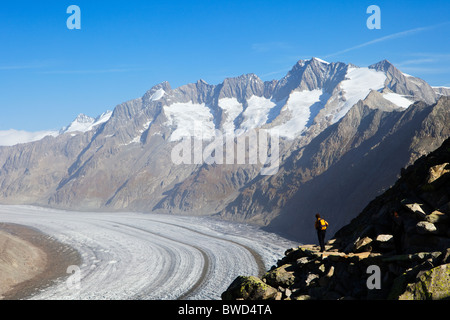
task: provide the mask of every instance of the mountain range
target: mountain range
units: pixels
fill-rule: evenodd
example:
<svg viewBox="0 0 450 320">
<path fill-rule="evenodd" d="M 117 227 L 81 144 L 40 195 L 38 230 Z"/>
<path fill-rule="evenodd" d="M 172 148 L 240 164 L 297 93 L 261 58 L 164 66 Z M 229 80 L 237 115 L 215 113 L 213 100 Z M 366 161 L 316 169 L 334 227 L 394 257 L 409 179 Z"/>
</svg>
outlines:
<svg viewBox="0 0 450 320">
<path fill-rule="evenodd" d="M 156 85 L 139 98 L 118 105 L 95 119 L 82 115 L 65 128 L 32 142 L 0 147 L 0 204 L 29 204 L 76 210 L 136 211 L 196 215 L 210 215 L 224 219 L 258 224 L 289 237 L 309 242 L 314 235 L 311 226 L 316 212 L 320 212 L 330 223 L 330 230 L 338 230 L 357 214 L 368 201 L 394 183 L 402 168 L 435 149 L 450 135 L 449 88 L 433 88 L 423 80 L 403 73 L 386 60 L 367 67 L 312 58 L 298 61 L 281 80 L 263 81 L 253 73 L 226 79 L 219 85 L 211 85 L 202 80 L 173 89 L 167 81 Z M 255 163 L 251 161 L 252 148 L 264 149 L 261 136 L 252 142 L 251 138 L 262 131 L 278 138 L 266 145 L 267 158 L 278 152 L 276 169 L 265 175 L 261 173 L 266 164 L 261 157 Z M 224 160 L 218 152 L 225 141 L 217 139 L 220 132 L 233 147 L 231 157 Z M 249 141 L 243 162 L 236 160 L 241 136 Z M 192 161 L 174 162 L 174 151 L 181 146 L 193 147 L 183 149 L 182 158 Z M 215 142 L 213 150 L 207 149 Z"/>
</svg>

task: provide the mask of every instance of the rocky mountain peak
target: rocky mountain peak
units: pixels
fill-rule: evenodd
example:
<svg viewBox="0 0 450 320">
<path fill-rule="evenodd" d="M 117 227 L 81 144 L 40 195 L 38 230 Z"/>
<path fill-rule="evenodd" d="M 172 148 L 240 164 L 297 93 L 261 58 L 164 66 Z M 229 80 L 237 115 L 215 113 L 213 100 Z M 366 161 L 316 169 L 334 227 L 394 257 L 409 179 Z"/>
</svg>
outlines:
<svg viewBox="0 0 450 320">
<path fill-rule="evenodd" d="M 385 72 L 386 76 L 385 87 L 390 90 L 397 93 L 411 98 L 416 101 L 420 100 L 430 104 L 437 102 L 437 95 L 428 83 L 421 79 L 411 76 L 407 76 L 386 59 L 379 62 L 368 67 L 377 71 Z"/>
<path fill-rule="evenodd" d="M 168 81 L 164 81 L 154 86 L 144 94 L 143 98 L 144 103 L 149 103 L 149 102 L 158 100 L 163 96 L 163 92 L 166 93 L 170 92 L 172 89 L 169 82 Z"/>
<path fill-rule="evenodd" d="M 391 68 L 395 68 L 393 64 L 387 60 L 385 59 L 377 63 L 371 65 L 368 67 L 377 71 L 388 72 L 389 69 Z"/>
<path fill-rule="evenodd" d="M 95 119 L 86 115 L 82 113 L 78 115 L 74 121 L 74 122 L 83 123 L 92 123 L 96 120 Z"/>
<path fill-rule="evenodd" d="M 86 115 L 82 113 L 77 116 L 73 122 L 66 127 L 62 128 L 59 133 L 71 132 L 75 132 L 79 131 L 83 132 L 85 131 L 93 125 L 95 121 L 95 119 Z"/>
<path fill-rule="evenodd" d="M 253 96 L 262 96 L 264 93 L 264 82 L 256 75 L 252 73 L 248 73 L 237 77 L 230 78 L 226 78 L 220 86 L 220 91 L 217 99 L 226 98 L 235 98 L 242 103 Z"/>
<path fill-rule="evenodd" d="M 312 62 L 310 63 L 314 62 L 317 63 L 324 64 L 328 65 L 330 63 L 328 62 L 316 57 L 312 57 L 310 61 Z"/>
</svg>

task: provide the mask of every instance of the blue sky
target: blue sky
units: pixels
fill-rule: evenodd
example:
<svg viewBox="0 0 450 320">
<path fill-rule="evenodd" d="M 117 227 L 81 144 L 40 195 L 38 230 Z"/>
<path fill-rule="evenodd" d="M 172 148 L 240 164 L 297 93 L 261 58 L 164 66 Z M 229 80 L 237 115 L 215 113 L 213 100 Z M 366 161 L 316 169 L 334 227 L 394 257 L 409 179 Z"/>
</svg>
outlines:
<svg viewBox="0 0 450 320">
<path fill-rule="evenodd" d="M 72 1 L 2 1 L 0 11 L 0 130 L 15 129 L 33 131 L 59 128 L 70 123 L 80 112 L 94 117 L 122 102 L 142 96 L 151 87 L 163 81 L 170 81 L 172 88 L 202 79 L 212 84 L 221 83 L 224 78 L 255 72 L 262 80 L 281 79 L 297 61 L 315 56 L 328 61 L 340 61 L 364 67 L 387 58 L 403 72 L 422 78 L 434 86 L 450 86 L 450 1 L 303 1 L 299 0 L 183 1 L 95 1 L 73 0 Z M 68 30 L 66 8 L 71 5 L 78 5 L 81 10 L 81 30 Z M 370 15 L 366 13 L 367 6 L 377 4 L 381 10 L 381 29 L 369 30 L 365 24 Z"/>
</svg>

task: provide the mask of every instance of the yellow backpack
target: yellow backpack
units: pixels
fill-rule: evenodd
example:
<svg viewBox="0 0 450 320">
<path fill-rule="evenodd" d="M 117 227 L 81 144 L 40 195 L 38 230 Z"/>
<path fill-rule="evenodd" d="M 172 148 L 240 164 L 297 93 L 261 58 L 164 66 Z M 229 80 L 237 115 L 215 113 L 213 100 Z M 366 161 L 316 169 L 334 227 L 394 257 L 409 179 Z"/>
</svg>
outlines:
<svg viewBox="0 0 450 320">
<path fill-rule="evenodd" d="M 327 224 L 324 219 L 320 218 L 322 219 L 319 219 L 319 230 L 326 230 L 327 226 Z"/>
</svg>

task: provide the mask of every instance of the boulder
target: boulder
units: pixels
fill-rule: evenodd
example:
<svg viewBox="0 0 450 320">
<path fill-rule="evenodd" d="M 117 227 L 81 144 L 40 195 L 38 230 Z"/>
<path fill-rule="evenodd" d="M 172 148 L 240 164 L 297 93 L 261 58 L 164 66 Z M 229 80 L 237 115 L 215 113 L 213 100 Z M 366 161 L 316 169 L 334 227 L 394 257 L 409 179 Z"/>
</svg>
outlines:
<svg viewBox="0 0 450 320">
<path fill-rule="evenodd" d="M 389 234 L 382 234 L 378 235 L 375 239 L 375 241 L 383 243 L 390 241 L 393 239 L 393 235 Z"/>
<path fill-rule="evenodd" d="M 310 259 L 306 257 L 302 257 L 302 258 L 297 259 L 296 263 L 298 264 L 296 265 L 303 265 L 307 264 L 310 260 Z"/>
<path fill-rule="evenodd" d="M 234 300 L 238 299 L 251 300 L 266 300 L 275 299 L 277 294 L 277 290 L 269 285 L 265 283 L 260 279 L 256 277 L 252 276 L 239 276 L 234 280 L 225 292 L 221 296 L 223 300 Z"/>
<path fill-rule="evenodd" d="M 403 204 L 406 209 L 415 214 L 415 215 L 418 219 L 423 220 L 425 219 L 427 215 L 426 214 L 422 208 L 420 204 L 416 203 L 409 203 L 408 201 L 404 201 Z"/>
<path fill-rule="evenodd" d="M 426 221 L 431 223 L 436 224 L 440 223 L 440 224 L 444 223 L 448 223 L 450 219 L 449 218 L 446 214 L 441 212 L 437 210 L 436 210 L 431 213 L 431 214 L 426 216 Z"/>
<path fill-rule="evenodd" d="M 307 295 L 298 295 L 300 296 L 296 296 L 295 295 L 294 300 L 311 300 L 311 296 Z"/>
<path fill-rule="evenodd" d="M 438 258 L 439 259 L 437 263 L 441 264 L 445 264 L 450 263 L 450 248 L 445 249 L 447 250 L 443 250 L 441 254 Z"/>
<path fill-rule="evenodd" d="M 307 276 L 306 281 L 305 279 L 305 284 L 307 287 L 311 285 L 315 285 L 317 282 L 316 278 L 317 279 L 319 279 L 319 275 L 313 273 L 309 273 Z"/>
<path fill-rule="evenodd" d="M 354 247 L 353 251 L 356 252 L 367 251 L 369 246 L 372 242 L 372 239 L 369 237 L 365 237 L 361 239 L 359 239 L 354 243 Z"/>
<path fill-rule="evenodd" d="M 404 293 L 399 296 L 399 300 L 433 300 L 450 299 L 450 264 L 444 264 L 421 273 L 417 281 L 418 282 L 408 284 Z"/>
<path fill-rule="evenodd" d="M 445 163 L 438 165 L 434 166 L 429 169 L 429 174 L 428 176 L 427 183 L 431 183 L 438 179 L 445 174 L 449 172 L 450 172 L 450 168 L 449 163 Z"/>
<path fill-rule="evenodd" d="M 268 272 L 263 276 L 263 280 L 265 280 L 267 284 L 275 288 L 280 287 L 286 288 L 292 285 L 295 281 L 294 268 L 291 264 L 286 264 L 272 270 Z"/>
<path fill-rule="evenodd" d="M 416 224 L 416 229 L 419 234 L 435 234 L 437 233 L 437 229 L 435 225 L 433 223 L 426 221 L 421 221 Z"/>
<path fill-rule="evenodd" d="M 328 273 L 324 276 L 322 276 L 319 280 L 319 285 L 322 287 L 324 287 L 328 285 L 330 281 L 334 274 L 334 266 L 331 266 L 328 271 Z"/>
<path fill-rule="evenodd" d="M 315 250 L 314 246 L 308 245 L 304 245 L 306 246 L 300 246 L 296 248 L 293 248 L 286 250 L 285 255 L 282 259 L 278 261 L 278 267 L 287 263 L 291 263 L 299 259 L 304 258 L 308 258 L 312 257 L 317 250 Z"/>
</svg>

